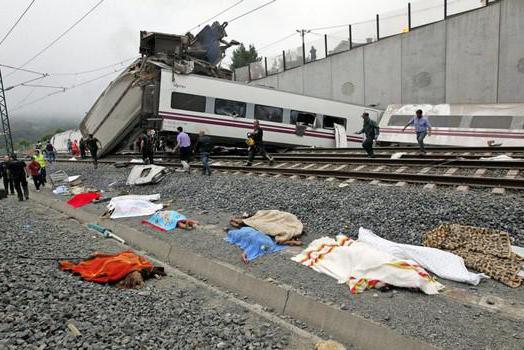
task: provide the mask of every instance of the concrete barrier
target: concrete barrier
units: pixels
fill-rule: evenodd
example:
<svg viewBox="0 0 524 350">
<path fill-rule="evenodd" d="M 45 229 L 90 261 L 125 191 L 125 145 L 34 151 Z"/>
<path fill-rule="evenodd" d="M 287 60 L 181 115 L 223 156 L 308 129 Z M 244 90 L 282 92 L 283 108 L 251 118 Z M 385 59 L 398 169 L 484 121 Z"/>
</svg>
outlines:
<svg viewBox="0 0 524 350">
<path fill-rule="evenodd" d="M 302 295 L 292 290 L 258 278 L 225 263 L 206 257 L 176 246 L 121 223 L 105 219 L 80 209 L 75 209 L 66 204 L 62 199 L 54 198 L 42 193 L 32 193 L 32 198 L 42 204 L 59 211 L 77 220 L 81 223 L 97 223 L 109 229 L 125 240 L 127 244 L 138 250 L 145 250 L 149 254 L 183 271 L 205 279 L 212 284 L 247 297 L 263 306 L 271 308 L 277 313 L 287 315 L 320 329 L 335 337 L 338 341 L 355 345 L 361 349 L 380 350 L 386 348 L 390 350 L 435 349 L 433 346 L 412 338 L 403 336 L 386 327 L 346 311 L 342 311 L 307 296 Z"/>
</svg>

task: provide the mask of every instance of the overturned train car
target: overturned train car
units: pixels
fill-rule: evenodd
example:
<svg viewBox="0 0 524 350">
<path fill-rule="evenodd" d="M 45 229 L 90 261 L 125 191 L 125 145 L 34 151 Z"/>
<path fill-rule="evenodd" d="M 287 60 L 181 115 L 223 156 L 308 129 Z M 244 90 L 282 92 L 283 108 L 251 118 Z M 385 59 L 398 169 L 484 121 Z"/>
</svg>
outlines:
<svg viewBox="0 0 524 350">
<path fill-rule="evenodd" d="M 117 150 L 129 150 L 145 129 L 154 129 L 167 135 L 167 144 L 175 136 L 177 127 L 181 127 L 192 136 L 203 130 L 222 145 L 244 145 L 247 133 L 253 129 L 253 120 L 259 120 L 264 130 L 264 140 L 267 145 L 278 147 L 308 146 L 315 147 L 345 147 L 361 142 L 361 137 L 355 133 L 362 127 L 361 114 L 367 111 L 374 120 L 380 120 L 382 111 L 368 107 L 327 100 L 280 91 L 270 88 L 239 83 L 231 81 L 231 72 L 217 66 L 227 48 L 234 44 L 223 41 L 225 24 L 208 26 L 195 37 L 142 32 L 140 51 L 143 57 L 134 62 L 109 85 L 95 103 L 82 122 L 80 128 L 84 136 L 92 134 L 102 142 L 101 155 Z"/>
</svg>

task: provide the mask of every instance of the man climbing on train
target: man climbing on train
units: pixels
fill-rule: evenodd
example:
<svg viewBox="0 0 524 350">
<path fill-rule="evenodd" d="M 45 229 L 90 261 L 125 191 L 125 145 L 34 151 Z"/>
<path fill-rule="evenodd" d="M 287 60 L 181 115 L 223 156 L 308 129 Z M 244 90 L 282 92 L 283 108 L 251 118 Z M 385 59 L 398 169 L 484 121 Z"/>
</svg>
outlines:
<svg viewBox="0 0 524 350">
<path fill-rule="evenodd" d="M 373 145 L 374 141 L 376 141 L 378 137 L 380 132 L 378 124 L 368 116 L 370 115 L 366 112 L 362 114 L 363 122 L 363 128 L 356 134 L 363 134 L 364 132 L 365 137 L 362 143 L 362 147 L 366 150 L 367 153 L 370 158 L 374 157 Z"/>
<path fill-rule="evenodd" d="M 248 148 L 248 160 L 245 166 L 251 166 L 253 161 L 256 154 L 259 153 L 272 164 L 273 163 L 273 159 L 266 151 L 263 144 L 263 130 L 260 126 L 259 120 L 254 120 L 254 128 L 253 132 L 248 134 L 248 139 L 247 143 L 249 147 Z"/>
<path fill-rule="evenodd" d="M 416 115 L 403 127 L 403 133 L 408 126 L 413 125 L 415 129 L 417 141 L 419 145 L 420 151 L 422 153 L 426 153 L 424 145 L 424 141 L 425 137 L 431 135 L 431 125 L 427 118 L 423 117 L 423 111 L 419 109 L 416 111 Z"/>
</svg>

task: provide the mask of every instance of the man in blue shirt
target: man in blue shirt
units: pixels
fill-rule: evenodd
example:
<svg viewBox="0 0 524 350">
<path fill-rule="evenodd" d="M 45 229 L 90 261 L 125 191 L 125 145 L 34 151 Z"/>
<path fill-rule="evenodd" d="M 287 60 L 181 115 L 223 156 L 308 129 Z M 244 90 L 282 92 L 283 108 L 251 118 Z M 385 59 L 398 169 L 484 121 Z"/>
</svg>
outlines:
<svg viewBox="0 0 524 350">
<path fill-rule="evenodd" d="M 428 119 L 423 117 L 423 111 L 419 109 L 416 112 L 416 116 L 414 117 L 404 126 L 403 131 L 409 126 L 412 125 L 414 126 L 416 134 L 418 144 L 422 153 L 426 153 L 424 145 L 424 139 L 426 136 L 431 136 L 431 125 L 428 120 Z"/>
</svg>

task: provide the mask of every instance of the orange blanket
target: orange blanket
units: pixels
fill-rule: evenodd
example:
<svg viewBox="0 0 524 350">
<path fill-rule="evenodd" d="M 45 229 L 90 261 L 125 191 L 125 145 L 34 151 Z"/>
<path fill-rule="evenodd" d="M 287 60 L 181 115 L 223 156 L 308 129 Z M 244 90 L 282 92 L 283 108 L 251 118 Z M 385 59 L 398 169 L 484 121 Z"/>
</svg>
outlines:
<svg viewBox="0 0 524 350">
<path fill-rule="evenodd" d="M 70 271 L 81 276 L 83 280 L 100 283 L 115 283 L 125 278 L 130 272 L 146 270 L 152 272 L 153 265 L 143 257 L 137 255 L 130 251 L 126 251 L 111 255 L 102 253 L 96 253 L 90 258 L 78 263 L 67 261 L 61 261 L 59 264 L 60 269 L 66 271 Z"/>
</svg>

